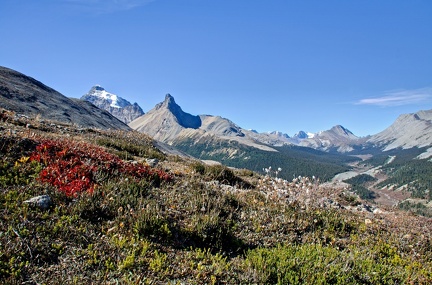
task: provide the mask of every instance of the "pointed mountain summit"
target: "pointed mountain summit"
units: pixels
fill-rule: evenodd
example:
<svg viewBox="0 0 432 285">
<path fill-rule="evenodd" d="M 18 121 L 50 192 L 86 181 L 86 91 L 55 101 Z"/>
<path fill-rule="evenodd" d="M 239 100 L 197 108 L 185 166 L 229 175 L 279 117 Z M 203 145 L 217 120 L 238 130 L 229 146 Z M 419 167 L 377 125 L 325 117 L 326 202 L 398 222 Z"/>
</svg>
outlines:
<svg viewBox="0 0 432 285">
<path fill-rule="evenodd" d="M 92 103 L 98 103 L 99 100 L 109 104 L 110 107 L 117 108 L 122 108 L 130 105 L 132 104 L 128 101 L 114 94 L 107 92 L 103 87 L 99 85 L 96 85 L 92 87 L 88 93 L 84 95 L 81 99 L 86 100 Z"/>
<path fill-rule="evenodd" d="M 169 94 L 167 94 L 164 101 L 158 104 L 151 110 L 142 116 L 129 123 L 130 127 L 138 131 L 148 134 L 154 138 L 163 142 L 170 143 L 177 137 L 182 130 L 190 128 L 195 130 L 201 126 L 201 120 L 199 116 L 194 116 L 183 111 L 179 105 L 177 105 L 173 97 Z"/>
<path fill-rule="evenodd" d="M 281 131 L 273 131 L 269 133 L 269 134 L 277 136 L 283 138 L 288 139 L 291 137 L 288 134 L 280 132 Z"/>
<path fill-rule="evenodd" d="M 81 97 L 81 100 L 84 100 L 90 102 L 99 108 L 107 111 L 120 120 L 127 124 L 133 120 L 144 114 L 144 113 L 140 106 L 136 103 L 132 104 L 128 101 L 117 95 L 106 91 L 101 85 L 96 85 L 91 88 L 89 92 Z"/>
<path fill-rule="evenodd" d="M 169 94 L 166 94 L 165 99 L 162 103 L 157 104 L 155 107 L 156 110 L 164 109 L 164 108 L 170 112 L 175 118 L 175 119 L 180 126 L 187 128 L 198 129 L 201 125 L 201 120 L 199 116 L 194 116 L 190 114 L 183 111 L 179 105 L 175 103 L 174 97 Z"/>
<path fill-rule="evenodd" d="M 322 136 L 325 134 L 328 137 L 339 138 L 337 139 L 346 140 L 355 140 L 359 137 L 356 136 L 349 130 L 340 125 L 336 125 L 329 130 L 321 133 L 322 134 L 318 134 Z"/>
</svg>

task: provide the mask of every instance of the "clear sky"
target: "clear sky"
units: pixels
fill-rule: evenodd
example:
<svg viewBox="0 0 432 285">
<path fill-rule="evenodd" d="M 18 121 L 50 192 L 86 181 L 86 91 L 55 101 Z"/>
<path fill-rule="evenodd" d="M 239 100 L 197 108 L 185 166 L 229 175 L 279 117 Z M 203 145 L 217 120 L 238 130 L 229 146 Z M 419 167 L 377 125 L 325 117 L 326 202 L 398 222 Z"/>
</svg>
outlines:
<svg viewBox="0 0 432 285">
<path fill-rule="evenodd" d="M 300 130 L 315 132 L 340 124 L 359 136 L 374 134 L 385 129 L 401 114 L 432 108 L 432 1 L 428 0 L 315 0 L 57 0 L 0 0 L 0 65 L 15 69 L 40 81 L 69 97 L 80 97 L 96 84 L 102 85 L 106 90 L 138 104 L 147 112 L 170 93 L 183 110 L 194 115 L 201 114 L 219 115 L 229 119 L 246 129 L 255 129 L 261 132 L 276 130 L 292 135 Z"/>
</svg>

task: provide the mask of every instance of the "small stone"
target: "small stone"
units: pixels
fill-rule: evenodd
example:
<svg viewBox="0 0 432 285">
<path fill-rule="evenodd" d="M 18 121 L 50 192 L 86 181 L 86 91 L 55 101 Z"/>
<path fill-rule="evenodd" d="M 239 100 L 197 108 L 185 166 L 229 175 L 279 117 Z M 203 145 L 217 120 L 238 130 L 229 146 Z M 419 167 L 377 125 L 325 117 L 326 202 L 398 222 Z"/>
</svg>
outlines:
<svg viewBox="0 0 432 285">
<path fill-rule="evenodd" d="M 373 211 L 374 214 L 380 214 L 384 212 L 380 209 L 378 207 L 377 209 L 376 207 Z"/>
<path fill-rule="evenodd" d="M 146 162 L 149 166 L 154 167 L 159 163 L 159 160 L 155 158 L 151 159 L 146 159 Z"/>
<path fill-rule="evenodd" d="M 23 202 L 25 203 L 32 204 L 30 205 L 36 206 L 42 209 L 47 209 L 52 205 L 52 201 L 50 196 L 48 195 L 40 195 L 42 196 L 37 196 Z"/>
</svg>

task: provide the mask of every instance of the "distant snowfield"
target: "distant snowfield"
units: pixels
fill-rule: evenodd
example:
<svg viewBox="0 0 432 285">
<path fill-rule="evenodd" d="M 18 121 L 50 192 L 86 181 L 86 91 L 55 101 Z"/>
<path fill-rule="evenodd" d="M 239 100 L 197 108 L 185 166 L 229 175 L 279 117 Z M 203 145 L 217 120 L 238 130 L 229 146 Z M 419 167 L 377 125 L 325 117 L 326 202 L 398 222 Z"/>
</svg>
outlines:
<svg viewBox="0 0 432 285">
<path fill-rule="evenodd" d="M 332 178 L 332 182 L 341 182 L 348 179 L 352 178 L 359 175 L 360 173 L 356 171 L 347 171 L 349 172 L 340 173 L 336 175 Z"/>
<path fill-rule="evenodd" d="M 348 179 L 352 178 L 359 175 L 364 174 L 369 175 L 373 177 L 376 177 L 376 175 L 379 171 L 382 168 L 379 166 L 377 167 L 361 170 L 353 170 L 337 174 L 332 178 L 332 182 L 341 182 Z M 395 156 L 394 157 L 390 157 L 389 161 L 390 160 L 394 160 Z M 388 163 L 392 162 L 390 161 L 391 162 L 386 162 Z"/>
</svg>

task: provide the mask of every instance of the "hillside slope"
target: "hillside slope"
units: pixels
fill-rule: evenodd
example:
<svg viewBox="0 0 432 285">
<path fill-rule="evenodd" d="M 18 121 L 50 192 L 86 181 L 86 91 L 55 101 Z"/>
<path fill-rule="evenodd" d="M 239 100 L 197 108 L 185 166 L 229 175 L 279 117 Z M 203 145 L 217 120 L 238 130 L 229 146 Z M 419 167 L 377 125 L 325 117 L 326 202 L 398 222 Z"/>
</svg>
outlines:
<svg viewBox="0 0 432 285">
<path fill-rule="evenodd" d="M 234 170 L 221 166 L 207 166 L 197 161 L 164 155 L 155 148 L 150 138 L 135 131 L 110 131 L 77 129 L 72 125 L 62 129 L 52 127 L 51 122 L 37 124 L 30 119 L 22 118 L 18 122 L 10 112 L 0 112 L 0 119 L 0 234 L 0 278 L 0 284 L 411 284 L 432 284 L 432 220 L 387 208 L 376 208 L 344 189 L 321 183 L 314 178 L 298 177 L 291 181 L 276 178 L 271 170 L 266 177 L 244 170 Z M 146 164 L 146 159 L 158 158 L 159 163 L 155 168 Z M 30 132 L 26 125 L 33 125 Z"/>
<path fill-rule="evenodd" d="M 401 148 L 406 149 L 416 147 L 432 146 L 432 110 L 424 110 L 414 113 L 400 115 L 394 123 L 383 131 L 372 136 L 367 142 L 383 146 L 385 151 L 397 148 Z"/>
<path fill-rule="evenodd" d="M 41 119 L 47 119 L 65 123 L 71 123 L 83 127 L 87 127 L 103 129 L 118 129 L 127 130 L 129 127 L 107 112 L 98 108 L 87 102 L 76 99 L 70 99 L 35 79 L 13 70 L 4 67 L 0 67 L 0 107 L 21 114 L 33 117 L 37 116 Z"/>
</svg>

